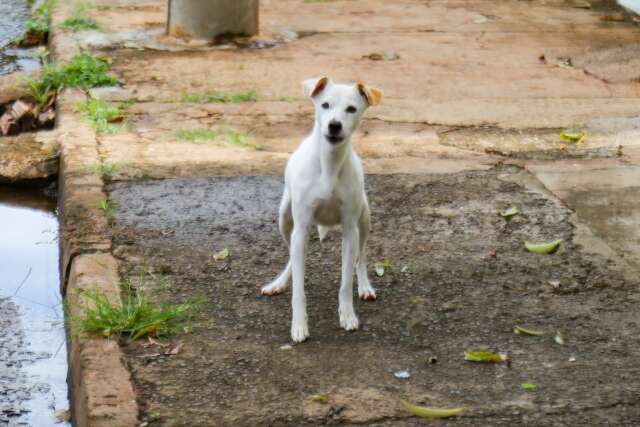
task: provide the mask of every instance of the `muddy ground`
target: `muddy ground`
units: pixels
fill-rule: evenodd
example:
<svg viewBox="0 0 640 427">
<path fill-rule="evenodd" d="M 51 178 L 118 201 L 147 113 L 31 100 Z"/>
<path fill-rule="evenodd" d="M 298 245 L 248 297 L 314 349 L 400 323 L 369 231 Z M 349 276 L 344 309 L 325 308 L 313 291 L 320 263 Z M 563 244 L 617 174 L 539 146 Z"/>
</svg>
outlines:
<svg viewBox="0 0 640 427">
<path fill-rule="evenodd" d="M 362 328 L 352 334 L 339 329 L 337 311 L 340 237 L 336 232 L 322 245 L 315 236 L 310 243 L 306 283 L 311 339 L 290 349 L 280 348 L 289 342 L 290 293 L 270 298 L 259 295 L 259 287 L 275 277 L 288 257 L 275 223 L 282 181 L 276 177 L 226 177 L 119 183 L 111 185 L 111 196 L 118 202 L 114 238 L 125 276 L 143 268 L 153 273 L 145 286 L 152 299 L 162 302 L 200 300 L 193 331 L 172 336 L 171 341 L 185 344 L 179 354 L 165 357 L 161 348 L 141 342 L 125 344 L 145 421 L 161 426 L 320 425 L 362 423 L 369 425 L 419 425 L 424 421 L 411 417 L 397 404 L 400 398 L 431 406 L 465 406 L 464 415 L 438 425 L 633 426 L 640 420 L 640 363 L 637 358 L 640 291 L 616 270 L 614 263 L 573 243 L 572 213 L 535 186 L 530 175 L 517 168 L 500 168 L 489 171 L 441 175 L 368 176 L 367 185 L 372 207 L 373 231 L 369 241 L 370 263 L 389 258 L 394 266 L 381 277 L 369 271 L 379 300 L 356 304 Z M 481 365 L 464 361 L 463 351 L 484 349 L 508 353 L 513 364 Z M 552 256 L 526 253 L 523 240 L 543 241 L 562 237 L 562 248 Z M 513 334 L 514 324 L 546 331 L 541 338 Z M 495 211 L 515 204 L 523 213 L 506 222 Z M 215 262 L 211 255 L 226 246 L 231 251 L 228 260 Z M 396 379 L 393 372 L 407 368 L 410 379 Z M 325 392 L 330 401 L 321 404 L 310 397 Z M 566 343 L 559 346 L 552 337 L 560 330 Z M 533 391 L 522 390 L 523 381 L 537 385 Z"/>
</svg>

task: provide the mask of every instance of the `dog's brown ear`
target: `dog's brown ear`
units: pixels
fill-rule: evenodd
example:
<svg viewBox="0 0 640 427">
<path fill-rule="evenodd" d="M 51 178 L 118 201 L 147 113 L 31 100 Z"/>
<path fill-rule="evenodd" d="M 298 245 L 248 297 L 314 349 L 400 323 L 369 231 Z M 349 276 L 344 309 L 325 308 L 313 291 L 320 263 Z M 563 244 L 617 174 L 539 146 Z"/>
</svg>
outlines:
<svg viewBox="0 0 640 427">
<path fill-rule="evenodd" d="M 358 83 L 357 86 L 360 93 L 365 99 L 370 106 L 378 105 L 381 101 L 382 97 L 382 91 L 374 87 L 368 87 L 361 83 Z"/>
<path fill-rule="evenodd" d="M 322 92 L 326 87 L 329 82 L 329 78 L 323 76 L 319 78 L 314 78 L 303 81 L 303 92 L 305 96 L 313 98 Z"/>
</svg>

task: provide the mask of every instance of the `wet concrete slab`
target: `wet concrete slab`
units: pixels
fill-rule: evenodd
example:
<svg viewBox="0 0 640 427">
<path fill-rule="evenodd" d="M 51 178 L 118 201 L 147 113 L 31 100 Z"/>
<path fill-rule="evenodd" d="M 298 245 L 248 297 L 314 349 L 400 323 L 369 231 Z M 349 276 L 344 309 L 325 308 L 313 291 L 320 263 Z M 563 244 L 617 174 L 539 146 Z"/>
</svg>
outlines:
<svg viewBox="0 0 640 427">
<path fill-rule="evenodd" d="M 135 276 L 142 268 L 152 278 L 145 283 L 146 292 L 157 302 L 201 301 L 192 323 L 193 331 L 170 337 L 184 345 L 178 355 L 164 356 L 155 346 L 142 342 L 124 344 L 145 419 L 153 425 L 312 425 L 363 423 L 371 425 L 421 425 L 398 406 L 400 397 L 431 406 L 466 406 L 465 415 L 440 425 L 513 425 L 633 426 L 640 417 L 637 352 L 639 284 L 616 270 L 614 261 L 588 250 L 573 240 L 576 234 L 573 213 L 535 181 L 532 175 L 516 167 L 500 167 L 487 171 L 366 177 L 372 207 L 373 231 L 369 244 L 370 264 L 387 258 L 393 265 L 381 278 L 369 272 L 379 296 L 378 301 L 357 303 L 362 329 L 350 334 L 338 328 L 339 233 L 320 244 L 314 236 L 310 244 L 306 285 L 312 339 L 288 350 L 290 305 L 288 294 L 272 298 L 259 296 L 259 288 L 277 274 L 288 257 L 275 222 L 281 187 L 280 177 L 222 177 L 117 183 L 110 187 L 110 196 L 118 203 L 114 232 L 115 251 L 121 262 L 122 274 Z M 512 365 L 477 365 L 463 360 L 463 351 L 486 349 L 510 354 Z M 563 238 L 561 250 L 553 255 L 531 254 L 524 249 L 523 240 L 543 241 Z M 545 331 L 539 338 L 513 334 L 515 324 Z M 516 205 L 522 213 L 508 221 L 497 215 L 497 210 Z M 212 254 L 227 246 L 231 256 L 222 262 L 213 261 Z M 405 369 L 411 374 L 409 379 L 397 379 L 393 373 Z M 313 394 L 327 393 L 328 403 L 313 401 Z M 521 389 L 524 381 L 538 386 L 533 392 Z M 559 330 L 566 344 L 560 346 L 553 338 Z"/>
</svg>

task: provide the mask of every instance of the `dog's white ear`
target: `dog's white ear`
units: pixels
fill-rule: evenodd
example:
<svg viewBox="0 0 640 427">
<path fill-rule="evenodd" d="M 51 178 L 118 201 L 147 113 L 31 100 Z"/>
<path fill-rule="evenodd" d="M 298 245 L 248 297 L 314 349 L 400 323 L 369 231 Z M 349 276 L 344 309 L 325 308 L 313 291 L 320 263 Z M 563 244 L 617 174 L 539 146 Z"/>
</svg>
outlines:
<svg viewBox="0 0 640 427">
<path fill-rule="evenodd" d="M 382 96 L 382 92 L 380 89 L 373 87 L 368 87 L 361 83 L 357 83 L 357 87 L 360 93 L 366 100 L 369 106 L 373 106 L 377 105 L 381 102 Z"/>
<path fill-rule="evenodd" d="M 329 82 L 329 78 L 323 76 L 319 78 L 314 78 L 303 81 L 303 92 L 305 96 L 313 98 L 323 91 Z"/>
</svg>

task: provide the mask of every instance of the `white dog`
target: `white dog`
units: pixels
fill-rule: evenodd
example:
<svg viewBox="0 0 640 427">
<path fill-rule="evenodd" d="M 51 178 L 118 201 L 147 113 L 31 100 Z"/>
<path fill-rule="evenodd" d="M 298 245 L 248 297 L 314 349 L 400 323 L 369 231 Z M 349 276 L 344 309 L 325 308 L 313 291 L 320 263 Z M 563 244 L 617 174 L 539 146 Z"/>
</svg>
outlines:
<svg viewBox="0 0 640 427">
<path fill-rule="evenodd" d="M 364 187 L 364 176 L 361 161 L 352 148 L 350 138 L 367 106 L 379 104 L 382 94 L 378 89 L 366 87 L 362 84 L 335 84 L 326 77 L 308 80 L 303 83 L 304 93 L 312 99 L 315 107 L 315 124 L 312 132 L 292 155 L 286 166 L 284 192 L 279 211 L 279 229 L 290 250 L 290 258 L 283 272 L 271 283 L 261 289 L 263 295 L 275 295 L 286 289 L 289 279 L 293 275 L 291 336 L 294 342 L 303 342 L 309 335 L 304 286 L 306 250 L 310 228 L 317 224 L 321 240 L 325 237 L 329 227 L 341 226 L 343 234 L 342 249 L 342 276 L 339 294 L 339 317 L 341 326 L 348 331 L 358 329 L 358 319 L 353 308 L 353 273 L 355 268 L 358 279 L 358 294 L 362 300 L 373 300 L 377 297 L 368 279 L 364 245 L 370 229 L 370 214 Z"/>
</svg>

